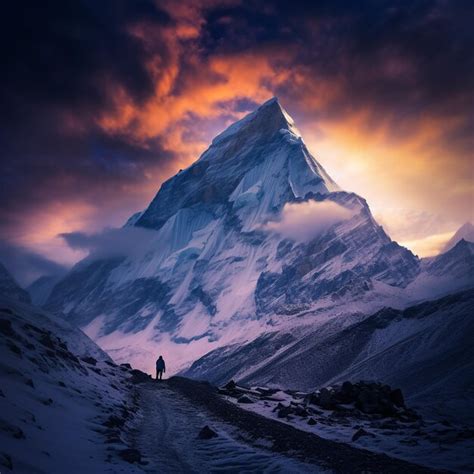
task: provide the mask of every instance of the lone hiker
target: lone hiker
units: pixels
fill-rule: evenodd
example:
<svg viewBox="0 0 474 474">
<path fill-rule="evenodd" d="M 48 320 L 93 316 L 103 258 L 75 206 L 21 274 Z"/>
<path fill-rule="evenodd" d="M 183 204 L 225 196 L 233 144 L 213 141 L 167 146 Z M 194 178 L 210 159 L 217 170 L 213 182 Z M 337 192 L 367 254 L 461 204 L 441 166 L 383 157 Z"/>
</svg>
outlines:
<svg viewBox="0 0 474 474">
<path fill-rule="evenodd" d="M 156 362 L 156 380 L 161 380 L 164 372 L 166 372 L 166 369 L 165 362 L 162 356 L 160 355 Z"/>
</svg>

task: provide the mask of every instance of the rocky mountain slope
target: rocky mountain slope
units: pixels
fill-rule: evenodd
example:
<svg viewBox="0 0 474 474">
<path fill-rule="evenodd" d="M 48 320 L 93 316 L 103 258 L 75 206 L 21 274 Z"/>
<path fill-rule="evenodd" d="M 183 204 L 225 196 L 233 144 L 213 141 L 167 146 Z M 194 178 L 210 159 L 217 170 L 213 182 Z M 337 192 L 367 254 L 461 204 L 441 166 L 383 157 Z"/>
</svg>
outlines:
<svg viewBox="0 0 474 474">
<path fill-rule="evenodd" d="M 385 308 L 368 317 L 342 327 L 336 319 L 303 328 L 296 332 L 269 332 L 246 344 L 236 344 L 216 349 L 194 363 L 183 375 L 222 384 L 233 378 L 245 384 L 280 386 L 303 390 L 313 390 L 322 386 L 347 380 L 380 380 L 403 389 L 409 401 L 427 413 L 453 417 L 464 422 L 474 423 L 472 416 L 474 412 L 474 354 L 471 341 L 474 336 L 474 289 L 400 310 Z"/>
<path fill-rule="evenodd" d="M 151 373 L 157 353 L 163 353 L 174 373 L 213 349 L 252 340 L 272 329 L 285 335 L 330 319 L 337 319 L 336 325 L 342 327 L 357 318 L 390 305 L 398 308 L 472 285 L 472 277 L 460 272 L 456 263 L 446 265 L 447 271 L 438 272 L 433 264 L 427 265 L 391 239 L 375 221 L 365 200 L 355 194 L 341 190 L 308 150 L 293 121 L 276 99 L 272 99 L 216 137 L 207 151 L 192 165 L 164 183 L 147 209 L 131 218 L 122 231 L 133 237 L 128 247 L 111 252 L 112 245 L 100 252 L 93 252 L 54 287 L 45 305 L 82 328 L 118 361 L 129 361 Z"/>
</svg>

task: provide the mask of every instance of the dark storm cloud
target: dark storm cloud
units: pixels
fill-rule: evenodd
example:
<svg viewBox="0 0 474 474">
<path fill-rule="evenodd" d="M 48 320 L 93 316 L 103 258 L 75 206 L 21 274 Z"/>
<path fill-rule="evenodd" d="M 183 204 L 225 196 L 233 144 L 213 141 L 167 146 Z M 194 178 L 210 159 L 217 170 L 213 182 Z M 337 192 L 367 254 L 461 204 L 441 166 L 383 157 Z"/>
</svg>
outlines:
<svg viewBox="0 0 474 474">
<path fill-rule="evenodd" d="M 456 114 L 471 115 L 473 106 L 474 70 L 474 30 L 472 26 L 474 15 L 474 3 L 469 1 L 439 1 L 417 0 L 411 2 L 397 1 L 363 0 L 357 1 L 330 1 L 300 2 L 277 1 L 273 2 L 245 2 L 229 7 L 216 6 L 206 12 L 206 30 L 201 39 L 206 54 L 227 54 L 260 48 L 272 52 L 288 50 L 290 56 L 289 65 L 304 67 L 314 80 L 335 81 L 344 92 L 321 114 L 337 117 L 355 107 L 369 107 L 381 114 L 391 113 L 394 120 L 402 120 L 435 110 L 439 114 Z M 280 93 L 288 95 L 288 88 L 284 84 Z M 304 95 L 307 91 L 297 90 L 292 93 Z"/>
<path fill-rule="evenodd" d="M 94 225 L 89 225 L 90 215 L 77 220 L 88 230 L 110 225 L 113 212 L 124 218 L 116 209 L 139 210 L 167 174 L 186 165 L 199 149 L 227 124 L 253 108 L 268 94 L 279 95 L 303 124 L 311 122 L 340 123 L 357 111 L 368 111 L 366 119 L 375 129 L 383 120 L 394 142 L 413 131 L 413 124 L 432 118 L 450 123 L 438 138 L 463 164 L 472 151 L 474 69 L 473 2 L 432 0 L 396 1 L 373 0 L 265 1 L 218 1 L 180 2 L 145 0 L 59 0 L 3 2 L 0 33 L 0 55 L 3 67 L 0 76 L 2 170 L 0 174 L 0 236 L 10 240 L 36 233 L 42 238 L 24 238 L 22 243 L 43 242 L 53 235 L 74 229 L 68 219 L 84 203 L 95 210 Z M 72 235 L 62 238 L 74 248 Z"/>
<path fill-rule="evenodd" d="M 56 106 L 60 108 L 69 107 L 89 113 L 100 111 L 102 107 L 109 105 L 115 86 L 122 86 L 136 101 L 143 101 L 153 93 L 154 82 L 146 67 L 146 61 L 155 51 L 148 50 L 139 39 L 131 35 L 131 28 L 138 23 L 145 22 L 159 27 L 170 23 L 169 16 L 151 1 L 102 0 L 98 2 L 93 0 L 36 2 L 24 0 L 6 2 L 2 4 L 1 54 L 3 67 L 2 80 L 2 95 L 10 115 L 8 120 L 25 118 L 24 113 L 33 113 L 36 107 L 46 106 L 50 109 Z M 159 53 L 167 55 L 164 47 Z M 163 45 L 153 45 L 158 49 Z"/>
<path fill-rule="evenodd" d="M 72 196 L 93 200 L 100 194 L 103 202 L 122 186 L 143 180 L 145 171 L 170 159 L 173 154 L 163 151 L 159 138 L 136 143 L 123 134 L 111 134 L 104 131 L 99 124 L 100 117 L 114 109 L 118 94 L 124 94 L 136 107 L 144 104 L 154 93 L 155 79 L 148 67 L 149 59 L 160 56 L 163 69 L 167 67 L 169 52 L 165 42 L 147 43 L 135 33 L 134 28 L 149 26 L 155 29 L 158 40 L 162 29 L 174 25 L 169 15 L 150 0 L 108 0 L 97 2 L 92 0 L 35 2 L 19 0 L 2 3 L 2 24 L 0 30 L 0 56 L 3 64 L 0 79 L 0 95 L 2 106 L 0 141 L 2 148 L 2 172 L 0 178 L 0 189 L 2 232 L 21 215 L 53 201 L 65 201 Z"/>
</svg>

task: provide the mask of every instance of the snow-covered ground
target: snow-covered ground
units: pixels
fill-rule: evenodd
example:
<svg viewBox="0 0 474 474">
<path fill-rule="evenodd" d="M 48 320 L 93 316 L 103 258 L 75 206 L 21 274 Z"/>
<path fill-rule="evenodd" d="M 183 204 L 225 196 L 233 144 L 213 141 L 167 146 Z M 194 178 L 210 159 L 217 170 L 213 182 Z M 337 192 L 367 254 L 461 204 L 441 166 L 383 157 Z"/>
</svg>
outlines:
<svg viewBox="0 0 474 474">
<path fill-rule="evenodd" d="M 474 466 L 474 429 L 466 425 L 456 425 L 449 422 L 442 422 L 426 418 L 400 422 L 397 418 L 387 417 L 362 416 L 358 418 L 336 411 L 309 404 L 304 400 L 306 393 L 289 392 L 280 390 L 263 399 L 257 389 L 263 387 L 253 387 L 246 392 L 252 403 L 239 403 L 236 397 L 222 395 L 228 400 L 247 410 L 290 425 L 330 440 L 338 441 L 355 446 L 427 466 L 435 469 L 471 473 Z M 279 407 L 304 407 L 305 412 L 302 417 L 292 413 L 285 416 L 279 415 Z M 366 432 L 357 439 L 353 440 L 354 435 L 361 429 Z"/>
<path fill-rule="evenodd" d="M 468 449 L 468 443 L 458 444 L 458 428 L 428 423 L 417 428 L 426 433 L 417 459 L 404 444 L 404 439 L 413 437 L 413 427 L 407 427 L 390 441 L 370 442 L 362 438 L 354 444 L 348 439 L 355 427 L 339 423 L 339 427 L 323 422 L 331 416 L 327 413 L 321 413 L 315 429 L 311 429 L 301 420 L 282 420 L 289 426 L 296 426 L 296 431 L 282 430 L 281 422 L 262 423 L 266 418 L 255 419 L 244 408 L 250 407 L 270 420 L 275 418 L 268 401 L 245 406 L 228 404 L 210 385 L 180 378 L 154 383 L 144 374 L 124 366 L 118 366 L 83 333 L 66 322 L 27 304 L 1 297 L 0 304 L 0 472 L 38 473 L 134 473 L 145 472 L 180 473 L 223 472 L 227 473 L 254 472 L 270 473 L 347 472 L 352 463 L 372 472 L 379 472 L 382 466 L 389 472 L 399 472 L 402 468 L 411 472 L 426 472 L 413 464 L 405 465 L 396 460 L 367 453 L 347 446 L 351 444 L 417 462 L 428 457 L 437 441 L 441 450 L 445 450 L 445 440 L 453 438 L 457 447 Z M 447 441 L 448 450 L 443 467 L 458 468 L 461 463 L 454 461 L 456 454 Z M 200 432 L 207 425 L 215 432 L 216 438 L 200 439 Z M 386 428 L 363 423 L 379 437 L 385 436 Z M 286 403 L 291 402 L 289 394 L 283 392 L 276 394 Z M 322 436 L 307 438 L 309 432 Z"/>
<path fill-rule="evenodd" d="M 0 305 L 0 471 L 23 473 L 75 473 L 124 472 L 128 473 L 141 472 L 138 468 L 121 460 L 106 442 L 107 421 L 111 415 L 132 408 L 127 371 L 115 365 L 109 357 L 78 329 L 31 306 L 2 297 Z M 125 449 L 126 445 L 119 443 L 115 449 Z"/>
</svg>

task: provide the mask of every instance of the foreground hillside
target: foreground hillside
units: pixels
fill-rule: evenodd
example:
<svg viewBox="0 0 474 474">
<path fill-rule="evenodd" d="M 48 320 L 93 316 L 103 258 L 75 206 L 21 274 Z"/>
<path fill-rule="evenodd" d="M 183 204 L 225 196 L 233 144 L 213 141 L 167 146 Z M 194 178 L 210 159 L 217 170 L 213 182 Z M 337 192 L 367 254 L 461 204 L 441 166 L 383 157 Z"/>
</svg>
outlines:
<svg viewBox="0 0 474 474">
<path fill-rule="evenodd" d="M 140 472 L 113 453 L 106 444 L 108 429 L 111 425 L 111 415 L 131 415 L 134 405 L 128 371 L 119 367 L 80 330 L 31 306 L 2 296 L 0 302 L 0 472 L 33 473 Z M 127 448 L 123 443 L 117 443 L 117 452 Z"/>
<path fill-rule="evenodd" d="M 367 409 L 333 404 L 319 406 L 321 395 L 265 388 L 249 389 L 229 384 L 230 389 L 220 390 L 209 384 L 178 377 L 160 382 L 152 381 L 149 376 L 126 365 L 118 366 L 83 333 L 66 322 L 25 303 L 2 297 L 0 303 L 0 462 L 2 472 L 32 473 L 137 472 L 189 473 L 214 472 L 362 472 L 430 472 L 430 468 L 444 468 L 464 472 L 474 454 L 468 451 L 473 432 L 469 427 L 419 417 L 410 409 L 394 409 L 384 414 L 366 414 Z M 400 396 L 394 391 L 396 403 L 400 403 Z"/>
</svg>

